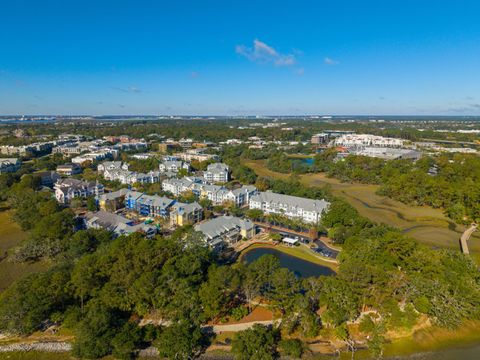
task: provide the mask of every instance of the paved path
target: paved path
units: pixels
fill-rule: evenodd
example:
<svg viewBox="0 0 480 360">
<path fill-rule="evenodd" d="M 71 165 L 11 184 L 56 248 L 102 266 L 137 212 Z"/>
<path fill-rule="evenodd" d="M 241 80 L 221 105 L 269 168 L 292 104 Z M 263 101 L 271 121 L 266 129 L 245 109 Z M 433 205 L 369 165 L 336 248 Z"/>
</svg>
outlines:
<svg viewBox="0 0 480 360">
<path fill-rule="evenodd" d="M 467 242 L 472 234 L 477 228 L 477 224 L 472 224 L 472 226 L 465 231 L 462 235 L 460 239 L 460 243 L 461 251 L 465 254 L 469 254 L 468 244 Z"/>
<path fill-rule="evenodd" d="M 214 333 L 231 332 L 237 332 L 242 331 L 248 329 L 252 327 L 256 324 L 266 325 L 270 325 L 279 323 L 282 320 L 265 320 L 261 321 L 255 321 L 243 323 L 229 324 L 224 324 L 208 326 L 203 326 L 206 328 L 210 328 Z"/>
</svg>

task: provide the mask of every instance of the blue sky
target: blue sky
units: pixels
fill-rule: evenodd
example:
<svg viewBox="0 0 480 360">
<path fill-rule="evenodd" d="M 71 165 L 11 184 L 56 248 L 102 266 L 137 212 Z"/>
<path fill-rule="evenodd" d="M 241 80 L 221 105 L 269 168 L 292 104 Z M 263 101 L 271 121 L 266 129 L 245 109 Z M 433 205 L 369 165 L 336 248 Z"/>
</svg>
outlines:
<svg viewBox="0 0 480 360">
<path fill-rule="evenodd" d="M 294 114 L 438 114 L 449 115 L 480 114 L 480 1 L 402 0 L 382 1 L 224 0 L 158 1 L 62 0 L 2 0 L 0 6 L 0 114 L 204 114 L 219 115 Z"/>
</svg>

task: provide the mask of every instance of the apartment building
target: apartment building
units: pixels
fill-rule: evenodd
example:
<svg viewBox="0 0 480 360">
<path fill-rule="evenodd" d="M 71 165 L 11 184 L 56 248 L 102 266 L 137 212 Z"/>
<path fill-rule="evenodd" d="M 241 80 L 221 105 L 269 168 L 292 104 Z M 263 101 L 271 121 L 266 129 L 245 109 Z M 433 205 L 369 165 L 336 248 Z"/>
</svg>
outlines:
<svg viewBox="0 0 480 360">
<path fill-rule="evenodd" d="M 244 238 L 249 239 L 255 235 L 255 225 L 249 220 L 231 216 L 222 216 L 198 224 L 194 226 L 194 229 L 202 233 L 207 244 L 215 249 L 220 249 L 226 245 L 235 243 Z"/>
<path fill-rule="evenodd" d="M 153 237 L 158 231 L 157 227 L 155 226 L 142 223 L 136 223 L 132 220 L 116 214 L 115 214 L 101 210 L 96 212 L 87 212 L 84 217 L 84 224 L 87 229 L 104 229 L 112 232 L 116 236 L 127 235 L 138 232 L 143 234 L 147 237 Z"/>
<path fill-rule="evenodd" d="M 65 179 L 58 179 L 54 186 L 55 196 L 58 202 L 62 204 L 68 204 L 74 198 L 80 197 L 83 198 L 87 197 L 92 196 L 98 197 L 104 193 L 104 188 L 102 184 L 94 182 L 87 182 L 71 178 L 67 178 Z"/>
<path fill-rule="evenodd" d="M 162 190 L 168 192 L 172 193 L 174 196 L 178 196 L 183 193 L 187 191 L 192 191 L 198 196 L 200 195 L 202 187 L 200 186 L 206 184 L 205 180 L 197 177 L 184 177 L 179 179 L 173 178 L 164 180 L 162 183 Z"/>
<path fill-rule="evenodd" d="M 204 173 L 204 177 L 207 181 L 212 182 L 228 182 L 229 180 L 229 168 L 226 164 L 220 163 L 214 163 L 207 166 L 207 170 Z"/>
<path fill-rule="evenodd" d="M 63 176 L 70 176 L 74 175 L 79 174 L 82 172 L 82 168 L 77 164 L 72 163 L 68 163 L 66 164 L 58 165 L 56 170 L 58 174 L 59 174 Z"/>
<path fill-rule="evenodd" d="M 168 172 L 177 173 L 182 169 L 186 170 L 188 172 L 190 171 L 190 167 L 189 163 L 179 160 L 167 160 L 162 162 L 159 166 L 159 170 L 163 173 Z"/>
<path fill-rule="evenodd" d="M 173 226 L 177 226 L 192 225 L 202 220 L 203 214 L 203 209 L 197 202 L 189 203 L 183 203 L 177 202 L 171 207 L 170 214 L 170 224 Z"/>
<path fill-rule="evenodd" d="M 134 210 L 143 216 L 156 217 L 168 217 L 169 215 L 170 208 L 175 204 L 175 200 L 170 199 L 166 197 L 154 196 L 144 194 L 139 192 L 133 191 L 129 191 L 125 196 L 125 207 L 130 210 Z"/>
<path fill-rule="evenodd" d="M 0 173 L 12 173 L 17 171 L 21 166 L 21 161 L 17 158 L 0 158 Z"/>
<path fill-rule="evenodd" d="M 299 219 L 307 223 L 318 223 L 320 220 L 323 213 L 328 210 L 329 204 L 326 200 L 316 200 L 293 196 L 274 193 L 268 191 L 266 192 L 260 192 L 257 194 L 252 196 L 249 201 L 249 207 L 252 209 L 260 209 L 266 214 L 279 214 L 294 219 Z"/>
<path fill-rule="evenodd" d="M 117 157 L 118 155 L 118 150 L 114 149 L 106 148 L 93 152 L 88 153 L 75 157 L 71 159 L 72 163 L 80 164 L 80 165 L 86 162 L 92 162 L 101 161 L 107 159 L 113 159 Z"/>
<path fill-rule="evenodd" d="M 405 140 L 401 139 L 394 138 L 390 138 L 368 134 L 347 134 L 341 136 L 337 138 L 332 142 L 334 146 L 357 147 L 363 147 L 367 146 L 374 147 L 400 147 L 404 146 Z"/>
<path fill-rule="evenodd" d="M 100 174 L 102 174 L 105 179 L 111 181 L 118 181 L 123 184 L 148 183 L 156 183 L 160 182 L 160 173 L 155 171 L 151 171 L 147 173 L 139 173 L 128 170 L 128 164 L 124 163 L 120 161 L 107 161 L 109 162 L 104 162 L 98 165 L 97 169 Z"/>
</svg>

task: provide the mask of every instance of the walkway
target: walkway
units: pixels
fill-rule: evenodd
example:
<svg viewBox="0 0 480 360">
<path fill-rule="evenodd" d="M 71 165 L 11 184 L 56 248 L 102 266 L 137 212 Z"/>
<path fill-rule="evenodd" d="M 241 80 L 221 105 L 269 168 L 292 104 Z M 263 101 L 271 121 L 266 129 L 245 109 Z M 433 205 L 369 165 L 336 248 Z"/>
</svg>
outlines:
<svg viewBox="0 0 480 360">
<path fill-rule="evenodd" d="M 461 250 L 463 254 L 469 254 L 469 251 L 467 242 L 472 234 L 477 228 L 477 224 L 472 224 L 471 227 L 466 230 L 462 235 L 460 239 L 460 244 Z"/>
</svg>

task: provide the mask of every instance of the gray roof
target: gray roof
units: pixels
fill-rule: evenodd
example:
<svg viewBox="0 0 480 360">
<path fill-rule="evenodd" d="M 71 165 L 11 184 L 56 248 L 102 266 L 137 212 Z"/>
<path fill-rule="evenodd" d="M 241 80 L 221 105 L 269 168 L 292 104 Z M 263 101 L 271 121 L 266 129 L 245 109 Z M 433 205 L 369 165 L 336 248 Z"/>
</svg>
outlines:
<svg viewBox="0 0 480 360">
<path fill-rule="evenodd" d="M 120 224 L 131 224 L 133 220 L 130 220 L 119 215 L 101 210 L 96 212 L 87 212 L 85 217 L 90 224 L 94 222 L 104 228 L 112 230 Z"/>
<path fill-rule="evenodd" d="M 323 200 L 316 200 L 305 198 L 287 195 L 281 194 L 276 193 L 267 191 L 268 192 L 261 192 L 251 197 L 250 201 L 272 203 L 285 205 L 291 207 L 295 207 L 303 209 L 305 211 L 310 211 L 321 212 L 327 209 L 330 203 L 322 199 Z"/>
<path fill-rule="evenodd" d="M 17 158 L 0 158 L 0 164 L 5 164 L 7 165 L 12 164 L 18 164 L 16 163 L 20 160 Z"/>
<path fill-rule="evenodd" d="M 190 203 L 186 203 L 176 202 L 172 207 L 173 210 L 178 212 L 179 214 L 186 213 L 191 213 L 197 210 L 202 210 L 203 208 L 196 202 Z"/>
<path fill-rule="evenodd" d="M 207 238 L 212 239 L 219 236 L 235 228 L 238 228 L 244 230 L 250 230 L 255 226 L 250 220 L 242 219 L 237 217 L 229 216 L 222 216 L 206 221 L 202 223 L 198 224 L 194 227 L 196 231 L 202 232 Z"/>
<path fill-rule="evenodd" d="M 103 193 L 105 194 L 100 195 L 100 200 L 113 200 L 126 195 L 130 190 L 126 188 L 122 188 L 122 189 L 113 192 L 107 193 Z"/>
<path fill-rule="evenodd" d="M 212 163 L 214 164 L 209 164 L 207 167 L 207 172 L 224 172 L 229 170 L 229 168 L 226 164 L 222 163 Z"/>
<path fill-rule="evenodd" d="M 153 196 L 144 194 L 143 194 L 138 198 L 135 201 L 152 206 L 164 208 L 171 206 L 171 205 L 176 201 L 166 197 L 162 197 L 154 195 Z"/>
</svg>

